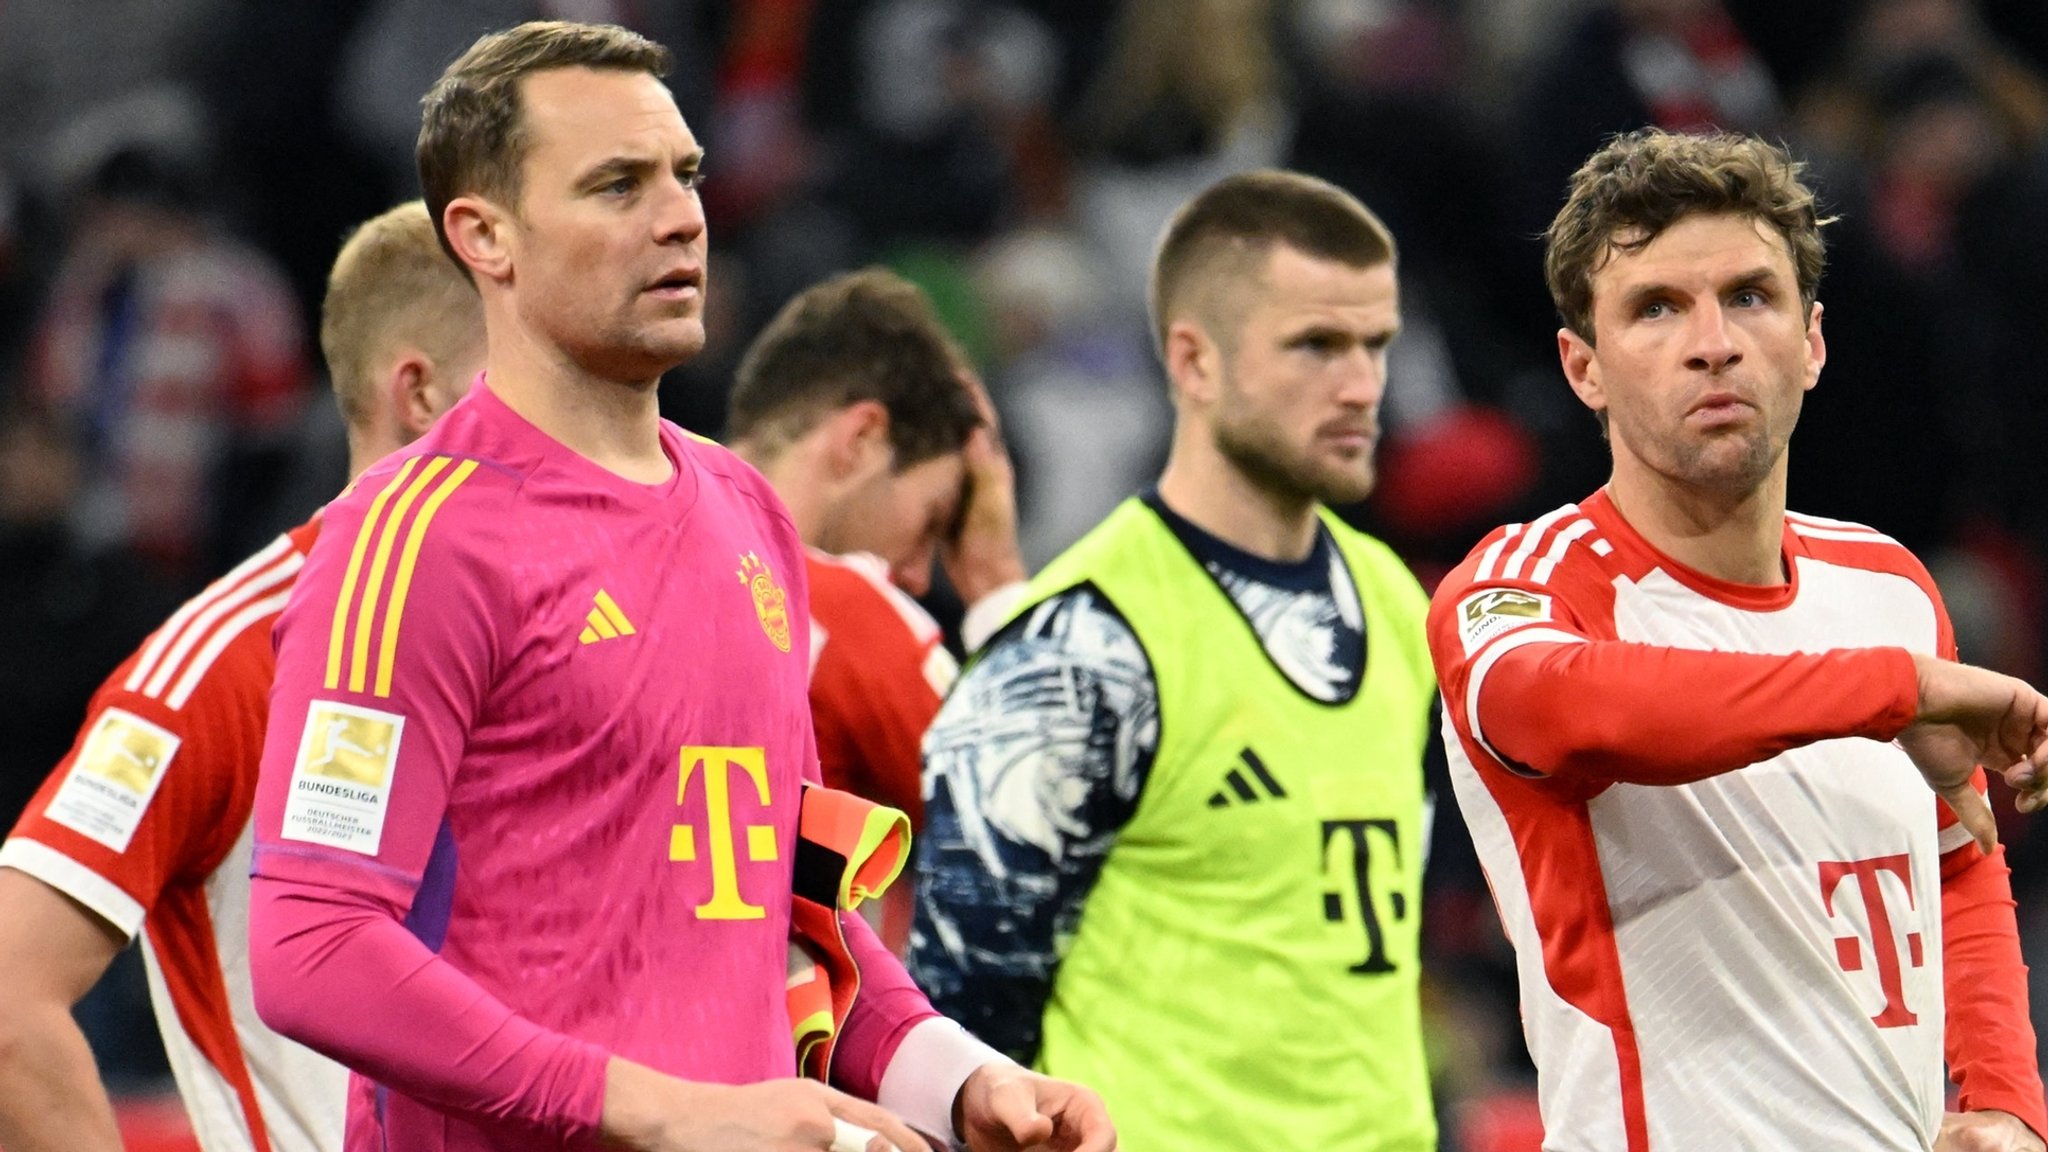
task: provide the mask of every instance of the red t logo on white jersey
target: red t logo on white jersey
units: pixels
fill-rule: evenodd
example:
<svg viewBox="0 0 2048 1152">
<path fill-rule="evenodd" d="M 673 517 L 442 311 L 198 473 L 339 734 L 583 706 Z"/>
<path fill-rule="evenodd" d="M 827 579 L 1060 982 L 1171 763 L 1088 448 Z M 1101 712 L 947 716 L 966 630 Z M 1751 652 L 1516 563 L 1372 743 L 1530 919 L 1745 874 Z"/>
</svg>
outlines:
<svg viewBox="0 0 2048 1152">
<path fill-rule="evenodd" d="M 1853 875 L 1861 895 L 1869 927 L 1870 941 L 1885 1002 L 1883 1010 L 1872 1019 L 1879 1028 L 1914 1026 L 1919 1018 L 1905 1004 L 1900 956 L 1880 880 L 1881 873 L 1891 872 L 1905 889 L 1909 912 L 1916 907 L 1908 854 L 1897 855 L 1853 861 L 1821 861 L 1818 867 L 1824 910 L 1833 919 L 1835 895 L 1842 883 Z M 1835 938 L 1839 963 L 1846 973 L 1864 970 L 1862 936 L 1854 934 Z M 1923 934 L 1915 930 L 1906 935 L 1908 962 L 1916 969 L 1925 963 Z"/>
</svg>

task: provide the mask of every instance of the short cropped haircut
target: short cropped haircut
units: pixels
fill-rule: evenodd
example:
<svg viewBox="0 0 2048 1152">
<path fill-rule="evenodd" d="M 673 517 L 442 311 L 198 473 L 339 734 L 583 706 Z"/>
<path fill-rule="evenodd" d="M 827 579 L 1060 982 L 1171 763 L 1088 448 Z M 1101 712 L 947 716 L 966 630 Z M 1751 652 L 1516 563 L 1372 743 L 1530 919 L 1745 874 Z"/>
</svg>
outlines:
<svg viewBox="0 0 2048 1152">
<path fill-rule="evenodd" d="M 442 364 L 476 346 L 483 338 L 482 304 L 473 283 L 439 249 L 436 230 L 423 203 L 414 199 L 364 222 L 345 241 L 330 273 L 322 306 L 320 342 L 341 411 L 351 428 L 362 427 L 370 417 L 380 382 L 372 377 L 378 360 L 400 341 L 410 342 Z"/>
<path fill-rule="evenodd" d="M 749 347 L 738 366 L 729 405 L 728 434 L 733 441 L 752 441 L 764 455 L 775 456 L 832 414 L 860 401 L 878 401 L 887 412 L 896 471 L 960 450 L 983 419 L 963 377 L 969 366 L 921 288 L 889 270 L 872 267 L 831 278 L 803 291 L 784 306 Z"/>
<path fill-rule="evenodd" d="M 551 21 L 526 23 L 482 37 L 449 66 L 422 99 L 423 115 L 415 152 L 421 186 L 438 238 L 449 258 L 457 259 L 444 233 L 443 218 L 447 204 L 461 195 L 478 194 L 515 208 L 521 192 L 521 168 L 528 145 L 521 94 L 522 80 L 536 73 L 572 67 L 637 72 L 665 78 L 672 64 L 669 52 L 659 44 L 617 26 Z"/>
<path fill-rule="evenodd" d="M 1205 189 L 1180 208 L 1165 227 L 1155 251 L 1148 297 L 1156 344 L 1163 358 L 1169 324 L 1196 298 L 1205 298 L 1219 287 L 1256 275 L 1261 261 L 1279 244 L 1309 256 L 1363 270 L 1396 261 L 1395 241 L 1380 219 L 1351 194 L 1321 179 L 1292 171 L 1266 170 L 1231 175 Z M 1226 343 L 1229 333 L 1211 332 Z"/>
<path fill-rule="evenodd" d="M 1734 214 L 1767 224 L 1787 241 L 1804 310 L 1810 313 L 1824 268 L 1825 251 L 1821 228 L 1834 220 L 1820 215 L 1815 193 L 1803 181 L 1804 166 L 1781 147 L 1754 137 L 1729 133 L 1683 134 L 1644 128 L 1615 137 L 1585 161 L 1570 180 L 1568 198 L 1546 231 L 1545 272 L 1553 302 L 1564 325 L 1589 343 L 1594 343 L 1592 277 L 1614 252 L 1637 252 L 1680 219 L 1696 214 Z"/>
</svg>

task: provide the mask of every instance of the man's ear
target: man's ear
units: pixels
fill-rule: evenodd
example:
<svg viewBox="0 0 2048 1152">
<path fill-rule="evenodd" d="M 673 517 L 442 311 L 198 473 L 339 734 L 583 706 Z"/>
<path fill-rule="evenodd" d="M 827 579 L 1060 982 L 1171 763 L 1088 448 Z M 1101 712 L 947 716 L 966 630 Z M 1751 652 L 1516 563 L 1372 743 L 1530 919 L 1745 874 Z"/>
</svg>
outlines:
<svg viewBox="0 0 2048 1152">
<path fill-rule="evenodd" d="M 461 260 L 479 280 L 508 281 L 512 276 L 518 238 L 508 213 L 491 201 L 481 196 L 461 196 L 451 201 L 443 211 L 443 226 L 450 245 Z"/>
<path fill-rule="evenodd" d="M 1557 338 L 1561 367 L 1568 383 L 1581 402 L 1594 412 L 1604 411 L 1607 405 L 1600 367 L 1593 344 L 1569 328 L 1559 328 Z"/>
<path fill-rule="evenodd" d="M 1824 309 L 1822 304 L 1817 301 L 1811 306 L 1806 336 L 1807 352 L 1804 386 L 1807 391 L 1816 386 L 1827 358 L 1827 350 L 1821 323 Z"/>
<path fill-rule="evenodd" d="M 1188 320 L 1175 320 L 1167 329 L 1163 349 L 1164 364 L 1176 404 L 1187 403 L 1200 409 L 1214 404 L 1220 392 L 1224 369 L 1221 348 L 1199 324 Z"/>
<path fill-rule="evenodd" d="M 417 349 L 404 349 L 391 368 L 386 381 L 386 398 L 402 443 L 409 443 L 425 433 L 440 415 L 430 388 L 433 369 L 432 361 Z"/>
<path fill-rule="evenodd" d="M 878 460 L 885 466 L 893 458 L 890 440 L 890 418 L 886 407 L 877 400 L 860 400 L 830 415 L 822 428 L 825 434 L 825 457 L 834 478 L 845 479 L 873 471 Z"/>
</svg>

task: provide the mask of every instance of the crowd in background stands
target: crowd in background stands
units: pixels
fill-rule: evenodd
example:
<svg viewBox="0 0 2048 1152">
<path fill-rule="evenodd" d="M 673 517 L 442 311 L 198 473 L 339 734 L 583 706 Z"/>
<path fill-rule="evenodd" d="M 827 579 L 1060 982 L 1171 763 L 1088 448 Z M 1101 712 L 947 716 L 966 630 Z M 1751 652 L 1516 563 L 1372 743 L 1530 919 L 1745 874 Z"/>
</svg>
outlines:
<svg viewBox="0 0 2048 1152">
<path fill-rule="evenodd" d="M 1809 162 L 1835 223 L 1822 295 L 1830 358 L 1792 454 L 1791 506 L 1881 527 L 1932 560 L 1968 659 L 2038 680 L 2048 671 L 2048 502 L 2039 498 L 2048 406 L 2048 5 L 2032 0 L 1095 0 L 198 0 L 0 0 L 0 626 L 9 638 L 0 666 L 0 816 L 11 817 L 70 740 L 91 687 L 176 600 L 338 489 L 345 450 L 310 340 L 324 271 L 348 226 L 410 195 L 418 94 L 480 32 L 537 16 L 621 21 L 672 47 L 676 99 L 709 151 L 706 197 L 717 244 L 709 297 L 710 348 L 663 387 L 666 413 L 715 436 L 736 355 L 782 301 L 828 273 L 881 260 L 925 285 L 986 376 L 1017 460 L 1026 555 L 1042 563 L 1158 470 L 1170 417 L 1142 318 L 1148 250 L 1170 207 L 1229 170 L 1282 165 L 1329 177 L 1376 208 L 1400 240 L 1405 332 L 1394 351 L 1378 494 L 1353 514 L 1433 581 L 1488 526 L 1589 493 L 1606 472 L 1597 429 L 1561 383 L 1537 239 L 1576 160 L 1617 129 L 1725 127 L 1786 139 Z M 1511 958 L 1456 818 L 1438 822 L 1427 923 L 1442 1091 L 1459 1099 L 1519 1075 Z M 2029 954 L 2048 956 L 2048 836 L 2007 829 Z M 104 1002 L 106 1036 L 147 1028 L 133 1005 Z"/>
</svg>

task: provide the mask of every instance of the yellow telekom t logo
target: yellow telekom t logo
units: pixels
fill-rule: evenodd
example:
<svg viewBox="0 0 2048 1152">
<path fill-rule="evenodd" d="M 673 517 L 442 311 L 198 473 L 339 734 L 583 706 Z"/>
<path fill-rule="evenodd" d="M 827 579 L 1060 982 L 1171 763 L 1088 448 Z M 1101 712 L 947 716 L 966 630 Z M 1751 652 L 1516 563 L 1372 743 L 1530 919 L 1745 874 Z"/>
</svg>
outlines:
<svg viewBox="0 0 2048 1152">
<path fill-rule="evenodd" d="M 705 784 L 713 889 L 712 899 L 694 909 L 701 919 L 745 920 L 765 918 L 765 908 L 745 902 L 738 889 L 728 769 L 740 769 L 752 780 L 762 807 L 771 803 L 763 748 L 686 746 L 681 749 L 678 805 L 684 801 L 692 775 L 700 763 L 705 767 Z M 776 830 L 772 824 L 752 824 L 745 826 L 749 861 L 766 862 L 777 860 Z M 697 860 L 695 826 L 681 823 L 671 828 L 670 860 L 685 862 Z"/>
</svg>

